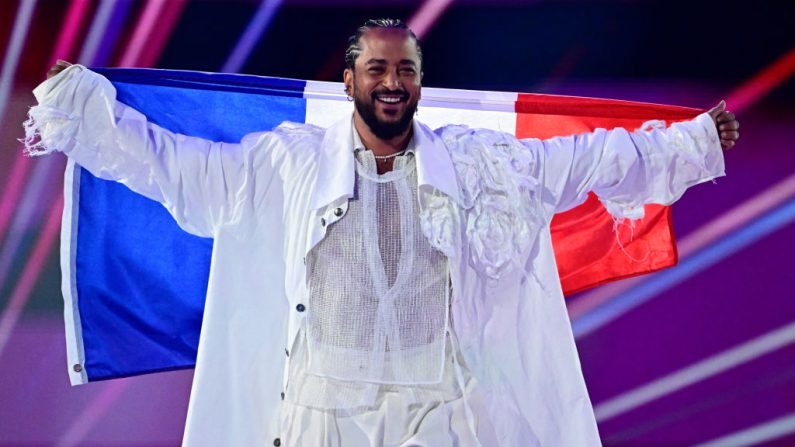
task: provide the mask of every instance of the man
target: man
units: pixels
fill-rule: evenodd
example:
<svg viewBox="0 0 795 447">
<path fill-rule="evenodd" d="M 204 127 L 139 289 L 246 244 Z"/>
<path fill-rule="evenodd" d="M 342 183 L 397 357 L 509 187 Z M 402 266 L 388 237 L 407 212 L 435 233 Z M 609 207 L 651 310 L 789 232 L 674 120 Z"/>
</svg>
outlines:
<svg viewBox="0 0 795 447">
<path fill-rule="evenodd" d="M 39 105 L 32 109 L 30 126 L 42 139 L 28 142 L 31 152 L 62 151 L 98 176 L 119 181 L 164 205 L 186 231 L 214 239 L 213 260 L 184 443 L 188 445 L 415 446 L 587 446 L 600 444 L 593 412 L 582 377 L 556 271 L 549 230 L 551 216 L 581 203 L 592 190 L 616 219 L 641 218 L 644 203 L 672 203 L 690 186 L 723 175 L 722 147 L 731 148 L 739 137 L 737 121 L 722 103 L 692 121 L 661 129 L 630 133 L 622 129 L 547 140 L 520 140 L 498 132 L 451 126 L 432 131 L 413 118 L 421 95 L 422 55 L 415 35 L 397 20 L 368 21 L 350 40 L 344 75 L 345 88 L 355 105 L 353 114 L 327 129 L 286 123 L 270 131 L 248 135 L 238 144 L 218 143 L 168 132 L 117 100 L 109 81 L 81 66 L 56 65 L 35 92 Z"/>
</svg>

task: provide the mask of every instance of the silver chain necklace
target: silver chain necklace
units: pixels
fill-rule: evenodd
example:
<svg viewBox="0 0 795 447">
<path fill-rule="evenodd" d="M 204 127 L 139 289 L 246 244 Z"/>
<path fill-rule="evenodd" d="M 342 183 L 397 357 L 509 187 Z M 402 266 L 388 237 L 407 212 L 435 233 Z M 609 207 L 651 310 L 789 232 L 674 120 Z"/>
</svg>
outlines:
<svg viewBox="0 0 795 447">
<path fill-rule="evenodd" d="M 386 155 L 381 156 L 373 154 L 373 156 L 376 160 L 383 161 L 394 158 L 402 154 L 407 150 L 405 149 L 398 152 L 392 154 Z"/>
</svg>

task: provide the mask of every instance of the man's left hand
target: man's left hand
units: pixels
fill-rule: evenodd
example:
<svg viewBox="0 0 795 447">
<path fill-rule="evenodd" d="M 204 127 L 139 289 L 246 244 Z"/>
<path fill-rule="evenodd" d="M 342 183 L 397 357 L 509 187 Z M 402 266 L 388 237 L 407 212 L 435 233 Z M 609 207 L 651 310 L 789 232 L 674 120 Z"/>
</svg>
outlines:
<svg viewBox="0 0 795 447">
<path fill-rule="evenodd" d="M 721 144 L 725 151 L 726 150 L 731 149 L 736 143 L 739 138 L 739 123 L 734 114 L 726 109 L 726 104 L 723 100 L 718 104 L 707 112 L 712 118 L 717 128 Z"/>
</svg>

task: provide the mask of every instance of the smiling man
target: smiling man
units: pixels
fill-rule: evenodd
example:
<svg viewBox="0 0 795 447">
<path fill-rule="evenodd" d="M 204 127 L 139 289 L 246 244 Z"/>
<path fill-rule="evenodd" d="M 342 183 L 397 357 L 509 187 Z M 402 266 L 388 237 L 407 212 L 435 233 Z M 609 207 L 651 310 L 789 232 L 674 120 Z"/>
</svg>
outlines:
<svg viewBox="0 0 795 447">
<path fill-rule="evenodd" d="M 117 100 L 115 89 L 106 79 L 81 66 L 59 62 L 35 92 L 39 105 L 31 109 L 29 127 L 41 140 L 28 140 L 28 150 L 39 154 L 59 149 L 96 175 L 124 183 L 137 192 L 162 203 L 185 231 L 214 239 L 214 252 L 184 443 L 190 446 L 592 446 L 600 443 L 593 412 L 583 380 L 557 274 L 550 236 L 551 217 L 582 203 L 592 190 L 616 219 L 640 218 L 647 203 L 671 204 L 690 186 L 724 175 L 722 149 L 736 144 L 738 123 L 722 103 L 693 120 L 663 128 L 631 132 L 621 129 L 546 140 L 519 140 L 505 133 L 449 125 L 434 131 L 414 119 L 421 93 L 422 55 L 417 38 L 399 20 L 370 20 L 350 38 L 343 81 L 355 111 L 327 129 L 291 123 L 247 136 L 238 143 L 218 143 L 168 132 Z"/>
</svg>

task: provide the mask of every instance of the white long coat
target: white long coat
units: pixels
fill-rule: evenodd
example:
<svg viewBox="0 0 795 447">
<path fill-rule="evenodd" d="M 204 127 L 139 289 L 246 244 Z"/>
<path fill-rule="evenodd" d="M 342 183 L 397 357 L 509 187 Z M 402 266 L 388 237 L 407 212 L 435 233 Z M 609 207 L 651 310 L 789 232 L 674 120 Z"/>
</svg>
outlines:
<svg viewBox="0 0 795 447">
<path fill-rule="evenodd" d="M 355 185 L 350 116 L 328 129 L 286 122 L 272 131 L 250 134 L 237 144 L 218 143 L 171 133 L 147 121 L 142 114 L 116 101 L 115 90 L 108 80 L 76 64 L 34 90 L 39 105 L 30 110 L 44 152 L 58 149 L 99 177 L 116 180 L 163 204 L 186 232 L 215 239 L 210 276 L 184 442 L 188 446 L 267 446 L 279 437 L 279 413 L 288 356 L 301 320 L 313 309 L 298 312 L 297 305 L 308 302 L 305 257 L 324 236 L 327 227 L 344 216 Z M 714 124 L 705 113 L 689 122 L 633 133 L 620 129 L 547 140 L 520 140 L 498 132 L 449 126 L 433 131 L 415 120 L 414 129 L 422 228 L 432 244 L 448 256 L 452 286 L 452 320 L 465 359 L 485 394 L 485 405 L 476 411 L 491 420 L 501 446 L 591 446 L 600 444 L 592 407 L 585 387 L 557 273 L 548 226 L 554 214 L 580 204 L 593 190 L 616 218 L 639 218 L 645 203 L 671 204 L 690 186 L 723 175 L 723 159 Z"/>
</svg>

